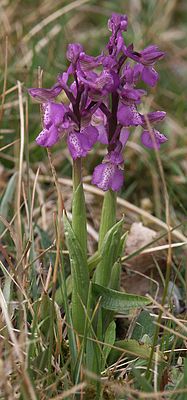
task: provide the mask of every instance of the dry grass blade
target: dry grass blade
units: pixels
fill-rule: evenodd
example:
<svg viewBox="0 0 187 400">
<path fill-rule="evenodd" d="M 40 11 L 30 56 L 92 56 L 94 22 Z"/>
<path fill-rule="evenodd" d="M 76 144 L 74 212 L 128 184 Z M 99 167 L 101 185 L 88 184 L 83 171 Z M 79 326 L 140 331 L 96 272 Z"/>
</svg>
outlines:
<svg viewBox="0 0 187 400">
<path fill-rule="evenodd" d="M 0 122 L 2 119 L 3 115 L 4 105 L 6 93 L 7 78 L 8 64 L 8 38 L 6 35 L 5 44 L 5 59 L 4 76 L 4 82 L 3 87 L 2 100 L 0 112 Z"/>
<path fill-rule="evenodd" d="M 63 15 L 73 10 L 90 1 L 91 0 L 77 0 L 67 5 L 56 11 L 41 21 L 40 22 L 40 23 L 34 26 L 23 39 L 26 43 L 28 41 L 39 32 L 46 26 L 52 22 L 59 18 Z"/>
<path fill-rule="evenodd" d="M 14 351 L 15 358 L 16 362 L 18 358 L 20 366 L 20 377 L 22 377 L 24 387 L 27 394 L 29 400 L 37 400 L 37 397 L 34 390 L 30 380 L 29 376 L 25 370 L 24 367 L 24 360 L 23 355 L 20 349 L 20 347 L 15 334 L 14 331 L 11 320 L 9 316 L 7 307 L 1 288 L 0 291 L 0 304 L 4 318 L 6 322 L 7 329 L 11 340 Z"/>
</svg>

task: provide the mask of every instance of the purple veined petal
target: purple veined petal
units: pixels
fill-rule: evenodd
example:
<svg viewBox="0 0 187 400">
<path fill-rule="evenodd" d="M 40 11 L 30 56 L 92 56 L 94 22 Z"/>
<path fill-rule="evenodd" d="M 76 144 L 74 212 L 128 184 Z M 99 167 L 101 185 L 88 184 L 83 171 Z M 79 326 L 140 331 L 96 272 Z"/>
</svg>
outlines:
<svg viewBox="0 0 187 400">
<path fill-rule="evenodd" d="M 96 142 L 98 138 L 98 132 L 97 128 L 91 125 L 88 126 L 81 131 L 81 135 L 83 135 L 87 137 L 88 138 L 88 142 L 89 142 L 90 147 L 89 151 L 91 149 Z"/>
<path fill-rule="evenodd" d="M 133 68 L 131 67 L 129 62 L 127 62 L 124 66 L 122 72 L 122 80 L 124 76 L 125 78 L 126 83 L 131 85 L 133 84 L 133 80 L 134 72 Z"/>
<path fill-rule="evenodd" d="M 96 56 L 98 57 L 90 56 L 88 55 L 83 52 L 81 52 L 79 58 L 80 67 L 82 71 L 86 71 L 85 72 L 93 69 L 96 68 L 101 65 L 104 57 L 103 55 Z"/>
<path fill-rule="evenodd" d="M 111 188 L 114 191 L 118 191 L 121 187 L 123 185 L 123 181 L 122 177 L 123 173 L 116 165 L 109 162 L 106 162 L 95 167 L 93 174 L 92 181 L 92 183 L 96 185 L 105 192 Z M 114 183 L 114 180 L 118 180 L 116 181 Z"/>
<path fill-rule="evenodd" d="M 135 105 L 134 104 L 130 105 L 128 105 L 120 104 L 118 110 L 117 114 L 118 122 L 124 126 L 128 127 L 129 126 L 137 126 L 142 124 L 142 120 L 141 116 L 138 112 Z"/>
<path fill-rule="evenodd" d="M 47 103 L 43 103 L 42 105 L 43 117 L 43 121 L 44 127 L 48 127 L 53 124 L 59 126 L 63 121 L 65 112 L 67 112 L 69 108 L 61 104 L 49 102 Z"/>
<path fill-rule="evenodd" d="M 103 59 L 102 64 L 104 68 L 111 69 L 115 69 L 116 65 L 117 67 L 117 62 L 116 58 L 110 55 L 109 56 L 107 55 L 103 57 Z"/>
<path fill-rule="evenodd" d="M 43 129 L 37 137 L 36 139 L 36 143 L 41 146 L 44 147 L 50 147 L 57 143 L 59 139 L 59 133 L 57 128 L 53 125 L 48 129 Z"/>
<path fill-rule="evenodd" d="M 87 153 L 89 148 L 89 142 L 87 137 L 83 137 L 81 141 L 80 135 L 81 137 L 81 134 L 82 133 L 73 131 L 69 133 L 67 140 L 69 151 L 73 159 L 75 159 L 86 156 Z"/>
<path fill-rule="evenodd" d="M 111 189 L 114 191 L 119 191 L 122 187 L 124 183 L 124 174 L 123 170 L 122 170 L 118 168 L 116 168 L 114 173 L 113 176 L 111 183 Z"/>
<path fill-rule="evenodd" d="M 138 82 L 141 78 L 142 73 L 144 66 L 138 63 L 134 65 L 133 72 L 133 78 L 134 84 L 138 83 Z"/>
<path fill-rule="evenodd" d="M 70 62 L 74 64 L 75 63 L 76 63 L 78 59 L 81 52 L 83 52 L 83 48 L 81 44 L 77 43 L 72 43 L 74 44 L 69 44 L 67 50 L 66 54 L 67 58 Z"/>
<path fill-rule="evenodd" d="M 62 86 L 59 84 L 55 84 L 51 89 L 39 88 L 29 88 L 28 91 L 31 97 L 40 102 L 47 102 L 54 99 L 55 98 L 60 94 L 62 90 Z"/>
<path fill-rule="evenodd" d="M 142 60 L 141 62 L 145 64 L 143 65 L 153 65 L 156 61 L 161 59 L 163 58 L 165 54 L 164 52 L 159 50 L 159 48 L 155 45 L 150 45 L 147 47 L 142 51 L 141 52 L 141 56 Z"/>
<path fill-rule="evenodd" d="M 159 78 L 159 76 L 157 72 L 156 72 L 154 68 L 151 67 L 147 67 L 145 65 L 142 71 L 142 80 L 147 84 L 152 87 L 154 87 L 156 84 Z"/>
<path fill-rule="evenodd" d="M 146 95 L 147 92 L 144 90 L 140 89 L 136 89 L 130 85 L 129 84 L 125 84 L 125 85 L 121 91 L 121 101 L 132 102 L 137 104 L 141 102 L 141 97 L 145 95 Z"/>
<path fill-rule="evenodd" d="M 152 123 L 158 122 L 162 121 L 165 117 L 166 116 L 166 112 L 162 111 L 153 111 L 155 112 L 151 112 L 146 115 L 149 122 Z M 142 115 L 142 126 L 147 125 L 146 119 L 144 115 Z"/>
<path fill-rule="evenodd" d="M 161 144 L 165 143 L 168 139 L 167 138 L 164 134 L 162 134 L 158 131 L 154 129 L 152 130 L 152 134 L 147 130 L 145 130 L 142 132 L 141 139 L 143 145 L 148 148 L 152 149 L 156 147 L 158 149 L 159 149 Z M 155 141 L 153 140 L 152 135 L 153 133 L 155 140 Z"/>
<path fill-rule="evenodd" d="M 98 136 L 98 132 L 96 128 L 91 126 L 84 128 L 81 132 L 79 132 L 73 131 L 69 133 L 67 141 L 69 150 L 71 155 L 73 159 L 76 159 L 81 157 L 85 157 L 92 148 L 95 143 L 96 143 Z"/>
<path fill-rule="evenodd" d="M 120 141 L 119 140 L 115 149 L 111 151 L 105 156 L 104 161 L 110 162 L 115 165 L 122 165 L 124 161 L 122 151 L 122 145 Z"/>
<path fill-rule="evenodd" d="M 130 133 L 129 129 L 125 128 L 122 128 L 121 130 L 119 139 L 122 144 L 123 148 L 124 148 L 129 138 L 130 134 Z"/>
<path fill-rule="evenodd" d="M 108 138 L 107 131 L 105 126 L 101 124 L 102 125 L 95 125 L 97 126 L 98 134 L 99 134 L 98 137 L 97 141 L 101 143 L 101 144 L 108 145 Z"/>
</svg>

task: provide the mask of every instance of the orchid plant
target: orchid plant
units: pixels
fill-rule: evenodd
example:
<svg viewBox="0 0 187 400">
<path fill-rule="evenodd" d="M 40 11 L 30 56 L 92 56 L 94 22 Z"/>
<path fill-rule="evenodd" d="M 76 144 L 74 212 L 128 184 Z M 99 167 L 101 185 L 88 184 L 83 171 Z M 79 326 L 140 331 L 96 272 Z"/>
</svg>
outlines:
<svg viewBox="0 0 187 400">
<path fill-rule="evenodd" d="M 68 44 L 67 57 L 69 64 L 67 71 L 58 75 L 57 80 L 53 87 L 49 89 L 41 88 L 29 88 L 29 94 L 36 100 L 42 103 L 43 123 L 43 128 L 36 139 L 37 144 L 43 147 L 50 148 L 62 139 L 66 141 L 68 149 L 73 161 L 73 187 L 72 224 L 68 219 L 65 212 L 63 219 L 67 245 L 69 252 L 71 268 L 71 306 L 67 297 L 66 280 L 63 284 L 63 303 L 68 323 L 71 328 L 68 334 L 70 351 L 72 360 L 72 375 L 76 384 L 82 377 L 80 370 L 81 362 L 90 373 L 100 375 L 110 361 L 111 346 L 115 344 L 115 331 L 116 327 L 114 317 L 116 312 L 124 313 L 130 308 L 141 307 L 148 303 L 147 298 L 127 294 L 120 291 L 121 257 L 123 253 L 126 235 L 122 232 L 123 220 L 116 222 L 116 194 L 122 187 L 124 183 L 124 150 L 131 133 L 131 129 L 138 126 L 142 128 L 141 139 L 142 145 L 150 149 L 159 149 L 161 145 L 167 141 L 166 135 L 153 128 L 154 124 L 164 119 L 166 113 L 162 111 L 156 111 L 143 115 L 138 109 L 146 92 L 141 86 L 141 82 L 151 87 L 155 86 L 159 77 L 154 67 L 155 63 L 164 57 L 164 52 L 160 51 L 156 45 L 150 45 L 141 51 L 135 51 L 133 44 L 127 46 L 124 39 L 124 32 L 127 31 L 128 20 L 126 15 L 113 14 L 108 22 L 108 27 L 111 34 L 108 42 L 103 52 L 95 57 L 86 54 L 80 43 Z M 98 248 L 95 254 L 88 258 L 87 250 L 86 214 L 82 176 L 81 160 L 99 143 L 106 147 L 106 154 L 102 163 L 96 166 L 93 172 L 92 183 L 105 192 L 101 218 Z M 97 389 L 98 396 L 101 396 L 101 384 L 93 377 L 90 379 Z M 60 101 L 62 91 L 64 102 Z"/>
</svg>

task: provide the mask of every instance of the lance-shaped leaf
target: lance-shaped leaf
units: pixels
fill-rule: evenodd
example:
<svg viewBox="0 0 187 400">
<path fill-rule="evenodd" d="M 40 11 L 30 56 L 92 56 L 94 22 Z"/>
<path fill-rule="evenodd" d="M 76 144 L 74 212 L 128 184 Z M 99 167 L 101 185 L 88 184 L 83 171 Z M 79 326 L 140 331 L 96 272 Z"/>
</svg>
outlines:
<svg viewBox="0 0 187 400">
<path fill-rule="evenodd" d="M 139 343 L 139 342 L 133 339 L 129 339 L 127 340 L 123 340 L 117 341 L 114 343 L 114 347 L 112 348 L 110 353 L 109 356 L 109 363 L 112 364 L 118 360 L 123 354 L 127 354 L 147 360 L 149 359 L 152 349 L 151 345 L 145 344 Z M 159 350 L 158 355 L 158 361 L 165 361 L 164 356 Z M 155 360 L 155 356 L 154 354 L 154 358 Z"/>
<path fill-rule="evenodd" d="M 103 349 L 103 357 L 104 355 L 103 364 L 103 369 L 105 368 L 107 359 L 111 350 L 111 346 L 113 346 L 115 341 L 116 335 L 116 325 L 115 321 L 112 321 L 107 328 L 106 331 L 104 339 L 104 344 L 105 342 Z"/>
<path fill-rule="evenodd" d="M 143 296 L 140 296 L 117 291 L 97 284 L 93 284 L 92 289 L 93 287 L 93 293 L 94 293 L 96 297 L 100 297 L 100 303 L 103 308 L 108 310 L 112 310 L 116 312 L 117 313 L 126 313 L 126 311 L 132 308 L 140 308 L 150 303 L 149 299 Z"/>
<path fill-rule="evenodd" d="M 95 278 L 95 282 L 99 284 L 107 287 L 110 281 L 112 267 L 114 263 L 118 258 L 119 257 L 120 241 L 121 236 L 122 232 L 123 218 L 122 220 L 118 222 L 113 226 L 112 227 L 105 236 L 102 246 L 100 250 L 101 257 L 101 261 L 98 265 L 96 271 Z"/>
<path fill-rule="evenodd" d="M 89 277 L 87 261 L 84 253 L 81 248 L 80 243 L 75 234 L 69 221 L 64 213 L 63 217 L 65 234 L 66 238 L 67 245 L 69 252 L 70 261 L 72 277 L 72 319 L 75 330 L 79 333 L 83 334 L 84 330 L 85 319 L 84 304 L 86 307 L 87 301 L 89 282 Z"/>
<path fill-rule="evenodd" d="M 116 193 L 111 190 L 110 190 L 105 193 L 105 194 L 103 202 L 101 218 L 99 236 L 99 250 L 101 247 L 104 239 L 107 233 L 110 229 L 116 222 Z"/>
</svg>

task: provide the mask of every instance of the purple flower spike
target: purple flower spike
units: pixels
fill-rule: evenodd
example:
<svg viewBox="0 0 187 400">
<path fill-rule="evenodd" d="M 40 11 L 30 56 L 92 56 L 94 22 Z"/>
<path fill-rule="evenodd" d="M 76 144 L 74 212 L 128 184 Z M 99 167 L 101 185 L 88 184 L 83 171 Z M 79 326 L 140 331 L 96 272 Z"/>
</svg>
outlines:
<svg viewBox="0 0 187 400">
<path fill-rule="evenodd" d="M 141 136 L 141 140 L 143 145 L 148 148 L 151 149 L 155 148 L 159 149 L 161 144 L 165 143 L 168 140 L 166 136 L 158 131 L 154 129 L 152 130 L 152 134 L 147 130 L 144 130 Z M 153 140 L 152 136 L 153 134 L 155 139 L 156 140 Z"/>
<path fill-rule="evenodd" d="M 98 187 L 104 191 L 111 189 L 114 191 L 119 191 L 123 185 L 124 179 L 124 175 L 123 171 L 119 169 L 119 167 L 115 164 L 111 162 L 105 162 L 107 163 L 99 164 L 94 170 L 92 179 L 92 183 L 98 186 Z"/>
<path fill-rule="evenodd" d="M 85 53 L 81 44 L 77 43 L 69 44 L 66 55 L 70 63 L 67 69 L 58 75 L 57 82 L 51 89 L 35 88 L 29 89 L 29 93 L 33 98 L 42 102 L 43 118 L 43 128 L 36 141 L 40 146 L 49 147 L 55 144 L 64 136 L 73 159 L 85 157 L 97 141 L 106 146 L 107 151 L 102 164 L 98 165 L 94 170 L 92 182 L 105 191 L 110 189 L 117 191 L 122 187 L 124 179 L 123 169 L 124 157 L 123 152 L 130 135 L 130 127 L 141 126 L 143 131 L 141 137 L 142 144 L 149 148 L 158 148 L 168 139 L 162 134 L 153 128 L 151 134 L 148 127 L 163 120 L 165 116 L 165 111 L 157 111 L 142 115 L 138 109 L 143 97 L 147 93 L 141 86 L 142 82 L 152 87 L 157 83 L 159 75 L 154 68 L 156 62 L 164 57 L 164 53 L 156 45 L 150 45 L 140 52 L 134 51 L 133 44 L 127 46 L 124 40 L 124 34 L 128 26 L 128 20 L 126 15 L 113 13 L 108 22 L 108 27 L 111 33 L 104 50 L 98 56 L 91 56 Z M 62 99 L 57 97 L 63 89 L 65 93 L 64 104 L 55 102 Z"/>
<path fill-rule="evenodd" d="M 81 157 L 85 157 L 92 148 L 95 143 L 96 143 L 98 136 L 98 132 L 96 128 L 90 125 L 86 128 L 82 130 L 79 132 L 75 131 L 71 131 L 68 136 L 67 142 L 70 153 L 73 159 L 76 159 Z"/>
<path fill-rule="evenodd" d="M 61 85 L 57 83 L 51 89 L 37 88 L 32 88 L 28 89 L 28 91 L 31 97 L 40 102 L 47 102 L 53 100 L 60 94 L 62 90 L 62 86 Z"/>
</svg>

